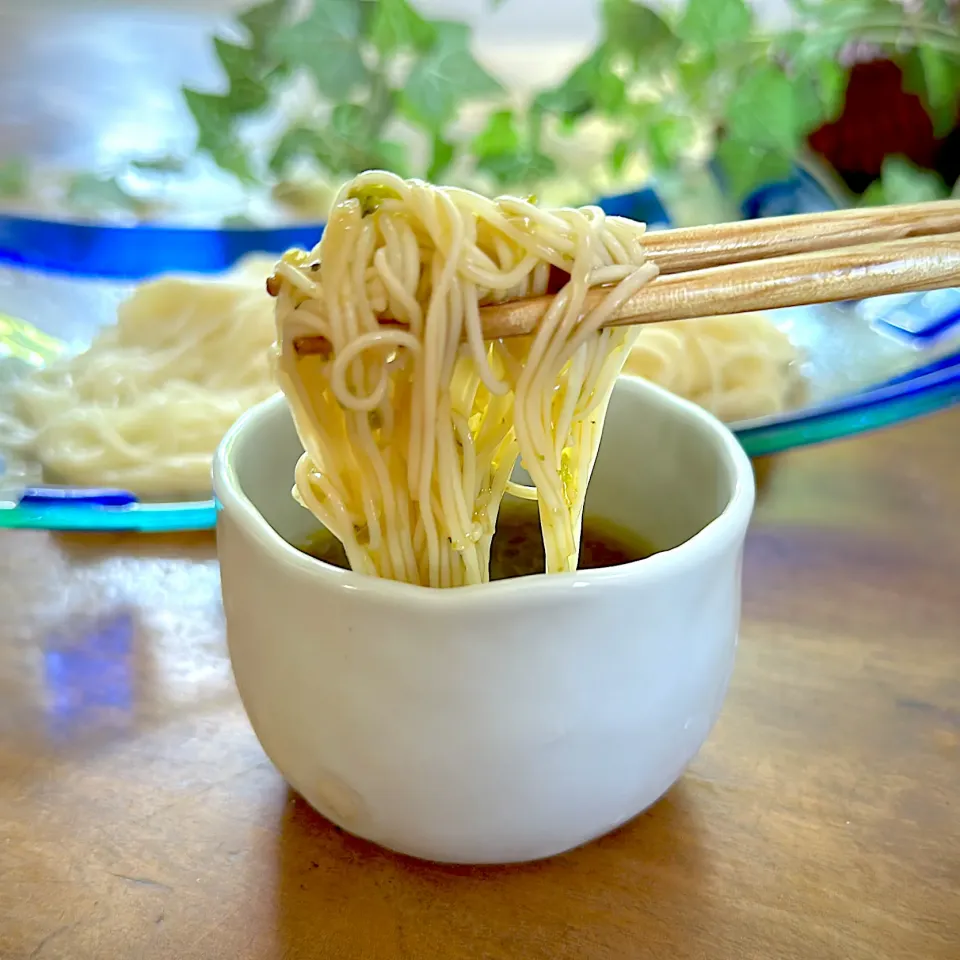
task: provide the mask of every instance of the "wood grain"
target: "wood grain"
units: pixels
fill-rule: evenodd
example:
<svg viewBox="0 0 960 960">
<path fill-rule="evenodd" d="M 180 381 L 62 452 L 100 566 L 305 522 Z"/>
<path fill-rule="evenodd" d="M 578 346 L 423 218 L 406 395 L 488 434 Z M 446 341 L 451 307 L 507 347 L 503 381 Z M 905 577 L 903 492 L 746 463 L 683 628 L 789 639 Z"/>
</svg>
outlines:
<svg viewBox="0 0 960 960">
<path fill-rule="evenodd" d="M 661 322 L 874 297 L 908 291 L 923 291 L 960 285 L 960 233 L 933 237 L 922 237 L 738 263 L 656 277 L 618 307 L 604 326 Z M 484 339 L 489 340 L 532 334 L 553 303 L 553 296 L 526 298 L 480 308 Z M 585 310 L 598 306 L 610 291 L 597 286 L 586 293 Z"/>
<path fill-rule="evenodd" d="M 797 254 L 657 276 L 618 306 L 602 326 L 635 325 L 773 310 L 804 305 L 834 302 L 960 286 L 960 233 Z M 551 294 L 483 306 L 479 310 L 483 336 L 488 341 L 528 335 L 534 332 L 555 301 Z M 332 347 L 326 338 L 317 334 L 295 337 L 293 346 L 298 356 L 328 355 Z M 611 291 L 606 287 L 594 287 L 586 293 L 584 312 L 600 306 Z"/>
<path fill-rule="evenodd" d="M 723 265 L 836 248 L 960 232 L 960 201 L 949 200 L 914 204 L 895 205 L 879 208 L 857 208 L 732 222 L 716 225 L 663 230 L 646 234 L 643 245 L 663 275 Z"/>
<path fill-rule="evenodd" d="M 744 622 L 737 671 L 721 722 L 681 782 L 653 809 L 611 836 L 548 862 L 508 868 L 449 868 L 400 858 L 338 832 L 288 790 L 254 739 L 233 688 L 226 656 L 212 537 L 86 537 L 15 531 L 0 535 L 0 956 L 5 960 L 315 960 L 478 958 L 501 960 L 953 960 L 960 956 L 960 544 L 959 409 L 880 434 L 765 461 L 761 498 L 746 554 Z"/>
</svg>

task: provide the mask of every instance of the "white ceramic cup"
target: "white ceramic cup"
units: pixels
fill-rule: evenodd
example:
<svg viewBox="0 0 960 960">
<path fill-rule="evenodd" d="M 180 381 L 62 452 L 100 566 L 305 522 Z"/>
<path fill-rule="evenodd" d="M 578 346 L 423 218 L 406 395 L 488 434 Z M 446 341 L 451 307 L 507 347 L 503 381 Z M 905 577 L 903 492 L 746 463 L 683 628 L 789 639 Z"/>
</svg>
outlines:
<svg viewBox="0 0 960 960">
<path fill-rule="evenodd" d="M 641 381 L 622 379 L 614 392 L 585 512 L 641 534 L 664 552 L 624 566 L 438 590 L 360 576 L 319 561 L 291 547 L 317 528 L 316 521 L 290 497 L 294 466 L 302 450 L 282 396 L 275 397 L 246 414 L 227 435 L 215 458 L 214 479 L 219 506 L 218 541 L 229 650 L 240 696 L 263 748 L 290 784 L 317 810 L 345 830 L 402 853 L 440 861 L 479 863 L 520 861 L 550 856 L 604 834 L 650 806 L 674 783 L 702 745 L 718 716 L 732 670 L 740 615 L 742 548 L 755 496 L 751 465 L 735 438 L 722 424 L 695 406 Z"/>
</svg>

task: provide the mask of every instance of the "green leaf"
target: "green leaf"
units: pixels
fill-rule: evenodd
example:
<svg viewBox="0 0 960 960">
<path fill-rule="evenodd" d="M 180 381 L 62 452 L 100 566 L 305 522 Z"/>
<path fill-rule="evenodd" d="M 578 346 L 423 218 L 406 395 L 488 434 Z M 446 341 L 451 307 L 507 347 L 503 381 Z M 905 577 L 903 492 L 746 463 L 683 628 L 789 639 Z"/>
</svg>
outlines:
<svg viewBox="0 0 960 960">
<path fill-rule="evenodd" d="M 26 191 L 29 183 L 29 174 L 27 164 L 23 158 L 14 157 L 0 163 L 0 197 L 9 198 L 21 197 Z"/>
<path fill-rule="evenodd" d="M 367 115 L 368 127 L 372 135 L 382 131 L 387 121 L 394 113 L 398 99 L 397 91 L 390 88 L 385 77 L 382 73 L 373 73 L 364 107 Z"/>
<path fill-rule="evenodd" d="M 458 108 L 465 100 L 491 96 L 502 91 L 500 84 L 476 62 L 469 48 L 469 28 L 463 24 L 448 22 L 436 22 L 437 37 L 430 51 L 416 62 L 405 84 L 402 101 L 406 112 L 416 121 L 437 134 L 457 115 Z"/>
<path fill-rule="evenodd" d="M 343 100 L 367 79 L 368 73 L 360 52 L 361 9 L 357 0 L 316 0 L 305 20 L 280 27 L 273 36 L 271 48 L 274 55 L 306 69 L 311 73 L 321 93 L 334 100 Z"/>
<path fill-rule="evenodd" d="M 146 205 L 143 201 L 129 194 L 119 183 L 115 177 L 101 177 L 92 173 L 80 173 L 72 177 L 67 185 L 66 198 L 71 206 L 92 212 L 107 209 L 119 209 L 139 213 L 145 209 Z"/>
<path fill-rule="evenodd" d="M 786 75 L 794 85 L 795 114 L 798 130 L 805 135 L 816 129 L 825 122 L 837 120 L 843 111 L 849 70 L 841 65 L 839 55 L 842 43 L 847 41 L 849 35 L 842 30 L 840 36 L 829 29 L 789 30 L 777 37 L 770 53 L 770 60 L 782 65 Z"/>
<path fill-rule="evenodd" d="M 713 51 L 703 51 L 693 54 L 688 46 L 683 52 L 684 56 L 675 63 L 676 75 L 687 98 L 691 103 L 701 108 L 712 99 L 715 77 L 718 71 L 718 58 Z"/>
<path fill-rule="evenodd" d="M 688 0 L 685 10 L 677 26 L 676 33 L 681 39 L 698 46 L 711 49 L 743 40 L 750 34 L 753 19 L 751 11 L 744 0 Z"/>
<path fill-rule="evenodd" d="M 477 160 L 477 168 L 492 175 L 500 186 L 526 186 L 537 182 L 554 173 L 556 168 L 552 159 L 524 142 L 512 111 L 498 111 L 490 116 L 486 128 L 473 140 L 472 147 Z"/>
<path fill-rule="evenodd" d="M 601 46 L 585 60 L 578 64 L 564 81 L 554 89 L 540 93 L 535 102 L 535 107 L 568 119 L 577 118 L 594 110 L 600 110 L 612 115 L 618 114 L 626 104 L 626 84 L 612 69 L 610 62 L 610 48 Z"/>
<path fill-rule="evenodd" d="M 839 118 L 843 111 L 849 76 L 849 72 L 834 60 L 824 60 L 817 66 L 818 87 L 825 121 L 833 121 Z"/>
<path fill-rule="evenodd" d="M 206 150 L 221 169 L 232 174 L 245 183 L 254 183 L 258 179 L 253 174 L 248 153 L 245 147 L 236 138 L 231 138 L 206 147 Z"/>
<path fill-rule="evenodd" d="M 373 162 L 367 164 L 368 168 L 375 168 L 384 169 L 403 177 L 409 176 L 408 149 L 403 143 L 387 140 L 379 140 L 373 146 L 372 156 Z"/>
<path fill-rule="evenodd" d="M 615 174 L 621 174 L 630 155 L 632 148 L 631 143 L 625 139 L 621 139 L 616 142 L 609 158 L 609 164 L 611 171 Z"/>
<path fill-rule="evenodd" d="M 866 205 L 913 203 L 944 199 L 949 196 L 949 190 L 940 176 L 935 172 L 919 168 L 903 157 L 892 156 L 884 159 L 881 172 L 881 179 L 870 186 L 863 196 L 861 202 Z"/>
<path fill-rule="evenodd" d="M 371 128 L 371 117 L 366 107 L 361 105 L 348 103 L 337 105 L 331 113 L 330 127 L 334 137 L 329 138 L 331 151 L 337 160 L 337 166 L 331 168 L 334 173 L 352 173 L 365 169 L 380 167 L 402 174 L 406 168 L 406 148 L 401 144 L 386 140 L 378 140 Z"/>
<path fill-rule="evenodd" d="M 312 157 L 331 174 L 339 175 L 343 174 L 350 175 L 365 167 L 362 157 L 343 136 L 343 130 L 347 128 L 349 121 L 345 119 L 342 110 L 337 121 L 339 129 L 335 129 L 332 117 L 330 126 L 325 132 L 305 127 L 294 127 L 287 131 L 278 143 L 269 162 L 270 169 L 278 174 L 283 175 L 294 160 L 304 156 Z M 345 104 L 338 106 L 361 109 L 355 105 Z"/>
<path fill-rule="evenodd" d="M 303 156 L 314 156 L 322 146 L 322 139 L 316 130 L 299 125 L 295 125 L 285 131 L 276 145 L 268 162 L 268 166 L 271 172 L 280 177 L 284 176 L 289 166 L 296 160 Z"/>
<path fill-rule="evenodd" d="M 453 144 L 436 135 L 433 139 L 430 164 L 426 174 L 426 179 L 431 182 L 438 182 L 450 165 L 453 159 L 455 151 Z"/>
<path fill-rule="evenodd" d="M 651 159 L 655 167 L 661 170 L 674 168 L 691 144 L 696 129 L 690 118 L 678 116 L 666 116 L 650 125 L 647 131 L 648 143 Z"/>
<path fill-rule="evenodd" d="M 527 134 L 528 140 L 532 148 L 539 149 L 542 141 L 544 112 L 539 104 L 532 103 L 526 113 L 527 129 Z"/>
<path fill-rule="evenodd" d="M 258 110 L 265 106 L 269 98 L 269 92 L 262 78 L 262 65 L 256 54 L 249 48 L 230 43 L 218 37 L 214 37 L 215 52 L 229 80 L 229 89 L 225 97 L 233 111 L 239 114 Z"/>
<path fill-rule="evenodd" d="M 912 51 L 905 60 L 903 65 L 905 89 L 920 96 L 933 122 L 935 135 L 942 138 L 955 127 L 960 111 L 960 57 L 922 44 Z"/>
<path fill-rule="evenodd" d="M 234 134 L 233 127 L 235 113 L 228 97 L 205 93 L 183 87 L 183 95 L 197 125 L 198 131 L 197 149 L 209 154 L 222 169 L 247 182 L 254 180 L 247 153 Z"/>
<path fill-rule="evenodd" d="M 726 113 L 727 130 L 733 140 L 784 153 L 793 153 L 803 140 L 804 120 L 800 113 L 793 85 L 781 70 L 770 64 L 765 64 L 743 78 L 734 91 L 727 106 Z"/>
<path fill-rule="evenodd" d="M 382 54 L 391 53 L 398 50 L 428 51 L 436 39 L 436 31 L 433 24 L 421 17 L 407 0 L 378 0 L 376 7 L 370 32 L 373 43 Z"/>
<path fill-rule="evenodd" d="M 164 174 L 182 172 L 186 163 L 185 158 L 173 155 L 163 155 L 153 158 L 133 159 L 130 165 L 139 171 Z"/>
<path fill-rule="evenodd" d="M 473 141 L 473 149 L 476 155 L 480 157 L 499 155 L 516 152 L 521 147 L 521 139 L 515 123 L 513 112 L 508 110 L 494 112 L 488 120 L 487 126 Z"/>
<path fill-rule="evenodd" d="M 602 11 L 604 42 L 613 52 L 629 54 L 636 64 L 674 53 L 678 45 L 677 39 L 668 23 L 658 14 L 650 8 L 632 0 L 603 0 Z"/>
<path fill-rule="evenodd" d="M 730 189 L 736 198 L 741 199 L 763 183 L 780 180 L 788 176 L 792 168 L 791 155 L 731 139 L 723 139 L 717 149 L 717 157 Z"/>
<path fill-rule="evenodd" d="M 219 37 L 214 37 L 214 46 L 217 57 L 227 76 L 230 80 L 245 77 L 258 70 L 258 62 L 251 48 L 229 42 Z"/>
<path fill-rule="evenodd" d="M 268 1 L 249 8 L 237 17 L 238 21 L 247 29 L 254 49 L 258 51 L 265 51 L 278 28 L 284 22 L 287 13 L 291 6 L 290 0 L 266 0 Z"/>
<path fill-rule="evenodd" d="M 357 104 L 343 103 L 334 107 L 327 128 L 320 130 L 298 124 L 286 130 L 276 145 L 268 163 L 270 171 L 280 177 L 284 177 L 293 161 L 305 156 L 314 158 L 329 172 L 336 175 L 351 175 L 364 169 L 384 168 L 403 176 L 407 174 L 407 148 L 402 144 L 379 138 L 371 132 L 369 114 L 365 107 Z"/>
<path fill-rule="evenodd" d="M 824 61 L 837 62 L 842 48 L 850 41 L 850 31 L 843 28 L 838 29 L 833 22 L 819 22 L 804 29 L 794 29 L 783 32 L 775 38 L 774 47 L 775 54 L 783 54 L 797 69 L 810 70 L 814 64 Z M 831 15 L 836 14 L 839 9 L 832 3 L 829 8 Z M 847 0 L 840 0 L 841 4 L 846 4 Z"/>
<path fill-rule="evenodd" d="M 492 156 L 478 160 L 477 169 L 490 173 L 502 188 L 513 187 L 528 187 L 556 174 L 556 164 L 550 157 L 538 152 L 524 152 L 513 155 Z"/>
<path fill-rule="evenodd" d="M 873 181 L 861 195 L 859 203 L 862 206 L 882 206 L 888 204 L 882 180 L 878 178 L 877 180 Z"/>
<path fill-rule="evenodd" d="M 233 120 L 233 113 L 225 97 L 206 93 L 188 88 L 182 88 L 183 96 L 198 128 L 198 140 L 210 142 L 226 139 L 230 136 Z"/>
<path fill-rule="evenodd" d="M 803 137 L 818 129 L 824 122 L 836 120 L 842 112 L 848 74 L 840 65 L 830 61 L 808 64 L 804 69 L 797 69 L 792 81 L 796 124 L 799 135 Z"/>
<path fill-rule="evenodd" d="M 595 77 L 594 92 L 597 107 L 610 114 L 616 114 L 626 105 L 626 84 L 620 76 L 611 72 L 601 72 Z"/>
<path fill-rule="evenodd" d="M 330 127 L 337 135 L 347 142 L 352 143 L 361 143 L 361 138 L 369 133 L 368 120 L 368 113 L 363 105 L 351 103 L 341 103 L 334 107 L 330 119 Z"/>
</svg>

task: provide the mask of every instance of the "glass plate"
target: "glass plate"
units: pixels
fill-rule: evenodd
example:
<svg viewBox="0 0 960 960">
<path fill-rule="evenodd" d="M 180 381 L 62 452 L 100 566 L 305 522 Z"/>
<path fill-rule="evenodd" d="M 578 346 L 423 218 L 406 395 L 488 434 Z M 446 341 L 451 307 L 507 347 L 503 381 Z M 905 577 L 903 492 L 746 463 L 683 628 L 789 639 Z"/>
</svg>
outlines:
<svg viewBox="0 0 960 960">
<path fill-rule="evenodd" d="M 808 388 L 804 406 L 786 414 L 732 424 L 749 455 L 759 456 L 859 433 L 940 409 L 960 400 L 960 289 L 774 312 L 771 316 L 804 352 L 803 370 Z M 24 320 L 76 350 L 82 349 L 99 326 L 113 322 L 117 305 L 130 291 L 133 280 L 171 271 L 214 272 L 228 268 L 241 256 L 254 252 L 277 254 L 292 245 L 310 246 L 320 234 L 319 224 L 272 230 L 229 230 L 158 227 L 107 227 L 0 216 L 0 314 Z M 86 502 L 18 503 L 21 487 L 11 461 L 0 452 L 0 527 L 70 530 L 165 531 L 206 529 L 215 525 L 216 507 L 212 499 L 164 503 L 140 502 L 114 506 Z M 788 180 L 767 186 L 744 202 L 743 215 L 749 217 L 829 208 L 835 205 L 812 177 L 800 171 Z M 670 225 L 662 202 L 651 190 L 602 199 L 601 204 L 611 213 L 644 219 L 654 228 Z M 0 387 L 24 369 L 21 360 L 4 359 L 4 340 L 0 334 Z"/>
</svg>

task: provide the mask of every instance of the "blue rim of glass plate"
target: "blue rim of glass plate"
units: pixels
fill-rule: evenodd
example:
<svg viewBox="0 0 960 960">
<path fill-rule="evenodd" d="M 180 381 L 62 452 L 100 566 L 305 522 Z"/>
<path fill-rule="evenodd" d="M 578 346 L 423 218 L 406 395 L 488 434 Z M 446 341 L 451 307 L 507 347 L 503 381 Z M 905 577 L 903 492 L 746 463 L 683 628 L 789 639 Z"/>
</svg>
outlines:
<svg viewBox="0 0 960 960">
<path fill-rule="evenodd" d="M 0 263 L 80 277 L 135 281 L 164 272 L 212 273 L 225 271 L 250 252 L 280 253 L 291 247 L 311 247 L 323 232 L 321 222 L 270 229 L 247 228 L 216 229 L 143 225 L 125 227 L 54 221 L 0 214 Z M 762 456 L 873 430 L 960 403 L 960 351 L 954 354 L 844 398 L 793 414 L 734 424 L 732 428 L 749 455 Z M 218 505 L 211 499 L 176 503 L 138 503 L 121 507 L 44 505 L 0 509 L 0 528 L 94 531 L 168 532 L 214 528 Z M 790 178 L 763 187 L 743 201 L 742 214 L 748 218 L 832 208 L 837 205 L 815 178 L 799 167 Z M 671 226 L 668 214 L 655 189 L 646 189 L 602 198 L 597 202 L 608 214 L 646 221 L 652 229 Z"/>
<path fill-rule="evenodd" d="M 75 277 L 136 281 L 163 273 L 215 273 L 227 270 L 248 253 L 280 254 L 293 247 L 310 248 L 317 242 L 324 226 L 318 222 L 278 228 L 194 228 L 145 224 L 128 227 L 46 220 L 0 214 L 0 263 Z"/>
<path fill-rule="evenodd" d="M 248 253 L 279 254 L 293 247 L 310 249 L 321 237 L 324 224 L 317 222 L 274 228 L 199 228 L 144 224 L 125 226 L 49 220 L 0 213 L 0 264 L 79 277 L 129 281 L 141 280 L 162 273 L 216 273 L 226 271 Z M 656 192 L 649 187 L 639 191 L 602 198 L 599 202 L 608 214 L 643 220 L 653 228 L 669 226 L 669 217 Z"/>
<path fill-rule="evenodd" d="M 890 379 L 877 386 L 851 394 L 840 399 L 795 413 L 736 424 L 732 428 L 746 451 L 750 456 L 762 456 L 850 436 L 887 426 L 946 408 L 960 401 L 960 350 L 949 356 L 905 374 Z"/>
</svg>

